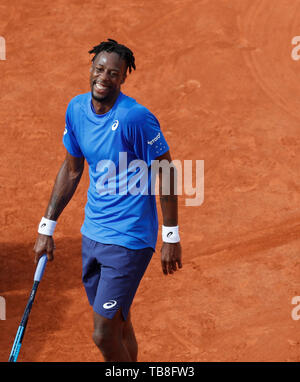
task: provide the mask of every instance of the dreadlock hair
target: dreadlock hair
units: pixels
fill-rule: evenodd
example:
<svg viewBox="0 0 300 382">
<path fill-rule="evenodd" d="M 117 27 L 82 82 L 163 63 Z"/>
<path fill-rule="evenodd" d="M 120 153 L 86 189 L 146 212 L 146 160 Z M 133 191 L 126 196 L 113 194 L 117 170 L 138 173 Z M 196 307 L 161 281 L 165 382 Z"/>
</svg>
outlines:
<svg viewBox="0 0 300 382">
<path fill-rule="evenodd" d="M 102 42 L 98 45 L 93 47 L 88 53 L 90 54 L 94 54 L 94 58 L 93 56 L 92 61 L 93 63 L 95 59 L 98 54 L 103 51 L 110 52 L 114 52 L 118 54 L 122 59 L 124 59 L 127 65 L 126 71 L 129 70 L 129 73 L 131 73 L 132 69 L 136 69 L 135 63 L 135 59 L 133 53 L 130 49 L 123 45 L 112 39 L 108 39 L 108 41 L 104 41 Z"/>
</svg>

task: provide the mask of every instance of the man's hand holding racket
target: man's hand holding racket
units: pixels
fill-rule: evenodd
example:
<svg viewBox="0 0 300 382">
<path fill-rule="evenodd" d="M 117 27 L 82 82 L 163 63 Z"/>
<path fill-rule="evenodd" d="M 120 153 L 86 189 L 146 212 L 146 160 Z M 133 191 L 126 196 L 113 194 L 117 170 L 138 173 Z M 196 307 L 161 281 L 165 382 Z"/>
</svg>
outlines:
<svg viewBox="0 0 300 382">
<path fill-rule="evenodd" d="M 35 244 L 33 249 L 35 253 L 35 264 L 37 264 L 39 259 L 43 254 L 47 254 L 47 257 L 48 261 L 53 261 L 54 258 L 55 244 L 52 236 L 48 236 L 43 234 L 38 234 Z"/>
</svg>

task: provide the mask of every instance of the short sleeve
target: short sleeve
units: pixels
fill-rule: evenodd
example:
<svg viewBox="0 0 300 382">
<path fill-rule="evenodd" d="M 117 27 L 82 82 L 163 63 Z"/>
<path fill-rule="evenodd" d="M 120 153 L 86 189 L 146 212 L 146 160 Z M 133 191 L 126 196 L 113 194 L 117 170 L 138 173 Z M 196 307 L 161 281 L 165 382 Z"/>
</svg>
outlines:
<svg viewBox="0 0 300 382">
<path fill-rule="evenodd" d="M 140 159 L 146 162 L 149 167 L 151 165 L 151 161 L 168 151 L 169 147 L 162 133 L 159 122 L 155 116 L 147 109 L 143 107 L 140 107 L 129 114 L 128 118 L 129 132 L 129 140 L 138 159 Z"/>
<path fill-rule="evenodd" d="M 67 109 L 65 119 L 65 128 L 63 138 L 63 143 L 68 152 L 72 155 L 76 157 L 82 157 L 83 155 L 75 135 L 74 128 L 74 116 L 72 110 L 72 106 L 71 101 L 68 106 Z"/>
</svg>

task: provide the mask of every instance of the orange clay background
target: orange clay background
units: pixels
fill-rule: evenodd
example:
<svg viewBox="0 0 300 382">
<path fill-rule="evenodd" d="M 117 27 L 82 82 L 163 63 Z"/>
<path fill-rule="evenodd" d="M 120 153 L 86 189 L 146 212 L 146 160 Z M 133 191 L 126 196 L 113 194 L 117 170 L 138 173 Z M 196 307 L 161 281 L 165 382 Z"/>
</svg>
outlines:
<svg viewBox="0 0 300 382">
<path fill-rule="evenodd" d="M 300 321 L 292 320 L 292 298 L 300 294 L 300 159 L 300 62 L 292 59 L 292 38 L 300 34 L 300 1 L 296 0 L 113 0 L 106 2 L 96 0 L 48 1 L 2 0 L 0 7 L 0 35 L 6 38 L 6 61 L 0 61 L 0 126 L 1 130 L 0 215 L 0 295 L 6 298 L 6 320 L 0 321 L 0 361 L 7 361 L 31 289 L 35 267 L 32 252 L 38 224 L 48 202 L 55 177 L 65 155 L 62 139 L 66 106 L 72 97 L 89 90 L 90 48 L 109 37 L 129 46 L 135 52 L 137 70 L 130 75 L 122 90 L 146 106 L 158 117 L 175 159 L 204 160 L 205 176 L 205 194 L 202 206 L 190 207 L 185 205 L 186 194 L 180 197 L 179 206 L 183 256 L 183 269 L 167 277 L 162 274 L 160 263 L 161 231 L 156 252 L 140 286 L 132 307 L 133 321 L 139 343 L 139 361 L 300 361 Z M 18 361 L 101 361 L 102 357 L 92 341 L 92 313 L 81 282 L 81 228 L 88 184 L 87 166 L 82 180 L 72 200 L 61 216 L 54 236 L 57 248 L 54 262 L 48 264 L 33 307 Z"/>
</svg>

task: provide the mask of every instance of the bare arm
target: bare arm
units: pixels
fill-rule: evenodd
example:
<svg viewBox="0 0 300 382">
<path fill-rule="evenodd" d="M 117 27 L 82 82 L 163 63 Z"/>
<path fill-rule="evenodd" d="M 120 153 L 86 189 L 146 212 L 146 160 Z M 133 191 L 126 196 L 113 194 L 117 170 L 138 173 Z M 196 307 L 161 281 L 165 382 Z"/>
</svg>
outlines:
<svg viewBox="0 0 300 382">
<path fill-rule="evenodd" d="M 84 157 L 78 158 L 71 155 L 67 151 L 66 157 L 57 175 L 50 199 L 44 216 L 49 219 L 56 221 L 68 203 L 71 199 L 77 187 L 82 175 L 84 168 Z"/>
<path fill-rule="evenodd" d="M 159 186 L 160 202 L 163 218 L 163 225 L 168 226 L 178 226 L 178 198 L 175 191 L 175 184 L 174 180 L 175 176 L 175 169 L 171 167 L 170 172 L 170 177 L 169 181 L 165 176 L 164 178 L 161 169 L 159 172 Z M 163 242 L 161 253 L 161 259 L 162 269 L 164 274 L 171 274 L 178 269 L 182 267 L 181 258 L 181 247 L 180 242 L 176 243 L 169 243 Z M 170 164 L 172 161 L 171 156 L 169 151 L 156 159 L 159 160 L 167 160 Z M 167 194 L 163 193 L 165 189 L 169 189 L 171 191 Z M 167 181 L 170 184 L 166 184 Z"/>
<path fill-rule="evenodd" d="M 80 181 L 84 168 L 84 157 L 77 158 L 71 155 L 67 152 L 65 159 L 57 175 L 50 199 L 44 215 L 48 219 L 56 221 L 72 197 Z M 52 236 L 38 234 L 38 236 L 34 248 L 36 264 L 41 255 L 46 252 L 49 260 L 53 260 L 53 252 L 55 248 L 54 242 Z"/>
</svg>

